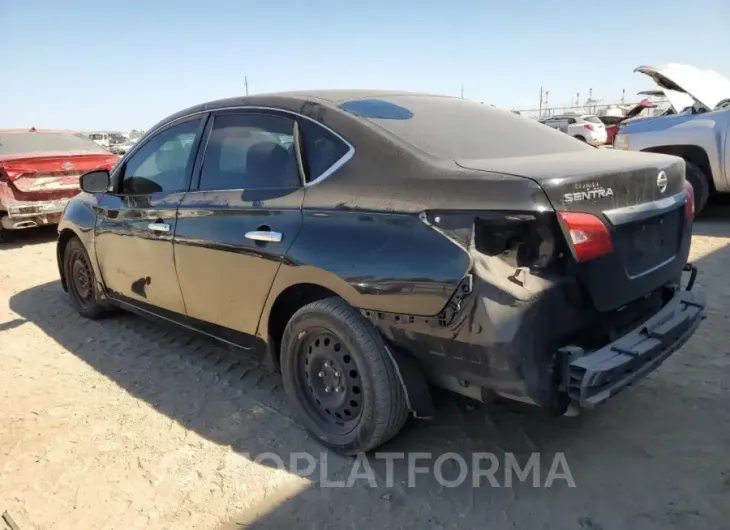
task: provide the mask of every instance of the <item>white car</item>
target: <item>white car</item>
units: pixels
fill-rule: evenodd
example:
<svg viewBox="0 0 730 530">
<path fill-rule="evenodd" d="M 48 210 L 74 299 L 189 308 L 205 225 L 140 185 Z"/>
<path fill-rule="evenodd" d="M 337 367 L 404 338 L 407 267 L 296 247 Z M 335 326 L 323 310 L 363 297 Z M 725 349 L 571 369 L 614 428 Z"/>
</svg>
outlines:
<svg viewBox="0 0 730 530">
<path fill-rule="evenodd" d="M 594 146 L 604 145 L 607 141 L 607 134 L 605 126 L 601 120 L 596 116 L 590 115 L 579 115 L 565 115 L 553 116 L 542 121 L 543 124 L 561 131 L 572 136 L 577 139 Z"/>
<path fill-rule="evenodd" d="M 91 133 L 87 136 L 98 145 L 108 149 L 110 145 L 110 135 L 106 133 Z"/>
</svg>

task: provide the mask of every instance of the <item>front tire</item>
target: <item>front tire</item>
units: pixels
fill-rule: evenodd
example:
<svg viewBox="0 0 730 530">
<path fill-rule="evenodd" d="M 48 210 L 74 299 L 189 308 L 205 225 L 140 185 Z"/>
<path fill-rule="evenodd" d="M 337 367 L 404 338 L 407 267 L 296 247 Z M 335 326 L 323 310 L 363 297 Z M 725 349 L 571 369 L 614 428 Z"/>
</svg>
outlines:
<svg viewBox="0 0 730 530">
<path fill-rule="evenodd" d="M 71 303 L 82 316 L 91 319 L 98 319 L 106 314 L 106 309 L 99 299 L 94 270 L 87 252 L 80 240 L 75 237 L 68 242 L 64 252 L 63 266 Z"/>
<path fill-rule="evenodd" d="M 283 385 L 291 405 L 308 431 L 324 445 L 341 454 L 352 455 L 369 451 L 383 444 L 399 432 L 408 418 L 409 410 L 404 391 L 393 362 L 378 331 L 357 311 L 340 298 L 328 298 L 308 304 L 297 311 L 286 326 L 281 345 L 281 364 Z"/>
<path fill-rule="evenodd" d="M 709 199 L 710 191 L 710 187 L 709 180 L 705 173 L 696 165 L 690 162 L 686 162 L 686 179 L 692 186 L 694 191 L 695 203 L 695 217 L 705 208 Z"/>
</svg>

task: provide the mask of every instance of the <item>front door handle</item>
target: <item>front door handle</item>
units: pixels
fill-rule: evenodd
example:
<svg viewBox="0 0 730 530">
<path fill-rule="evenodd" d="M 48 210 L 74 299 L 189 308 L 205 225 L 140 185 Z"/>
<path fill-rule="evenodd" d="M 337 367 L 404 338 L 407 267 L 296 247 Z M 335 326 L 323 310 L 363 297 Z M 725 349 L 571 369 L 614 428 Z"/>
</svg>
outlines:
<svg viewBox="0 0 730 530">
<path fill-rule="evenodd" d="M 282 238 L 282 234 L 278 232 L 268 231 L 258 230 L 260 231 L 251 231 L 246 233 L 245 236 L 248 239 L 260 242 L 264 242 L 275 243 L 281 242 Z"/>
<path fill-rule="evenodd" d="M 148 229 L 155 232 L 159 232 L 166 233 L 170 232 L 171 228 L 170 224 L 159 222 L 153 222 L 148 225 Z"/>
</svg>

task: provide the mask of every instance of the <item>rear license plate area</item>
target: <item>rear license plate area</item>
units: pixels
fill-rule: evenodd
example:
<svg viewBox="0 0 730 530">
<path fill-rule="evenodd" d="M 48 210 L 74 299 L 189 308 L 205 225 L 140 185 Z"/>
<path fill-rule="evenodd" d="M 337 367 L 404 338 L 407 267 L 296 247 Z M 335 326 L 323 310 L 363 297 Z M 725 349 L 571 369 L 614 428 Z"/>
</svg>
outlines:
<svg viewBox="0 0 730 530">
<path fill-rule="evenodd" d="M 665 263 L 673 258 L 679 250 L 684 219 L 683 214 L 683 209 L 678 209 L 659 216 L 619 226 L 615 232 L 616 245 L 624 258 L 627 274 L 632 277 L 637 276 Z"/>
</svg>

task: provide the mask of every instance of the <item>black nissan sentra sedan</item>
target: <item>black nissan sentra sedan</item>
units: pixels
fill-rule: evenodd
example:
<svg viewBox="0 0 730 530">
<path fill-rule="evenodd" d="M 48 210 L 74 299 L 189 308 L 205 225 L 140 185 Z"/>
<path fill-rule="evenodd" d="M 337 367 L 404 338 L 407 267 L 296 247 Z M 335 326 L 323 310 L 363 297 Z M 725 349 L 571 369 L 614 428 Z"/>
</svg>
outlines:
<svg viewBox="0 0 730 530">
<path fill-rule="evenodd" d="M 111 171 L 92 171 L 81 176 L 82 193 L 68 204 L 60 224 L 57 254 L 62 284 L 78 312 L 96 319 L 119 307 L 172 322 L 245 350 L 263 349 L 273 369 L 280 370 L 290 403 L 307 429 L 325 445 L 347 455 L 374 449 L 398 433 L 410 415 L 424 419 L 434 414 L 429 390 L 433 384 L 482 401 L 498 396 L 535 404 L 556 414 L 597 406 L 653 370 L 690 338 L 705 315 L 705 296 L 692 288 L 697 270 L 687 263 L 693 216 L 693 194 L 681 159 L 663 155 L 599 150 L 524 117 L 462 99 L 424 94 L 363 90 L 282 93 L 221 100 L 189 108 L 160 121 Z"/>
</svg>

